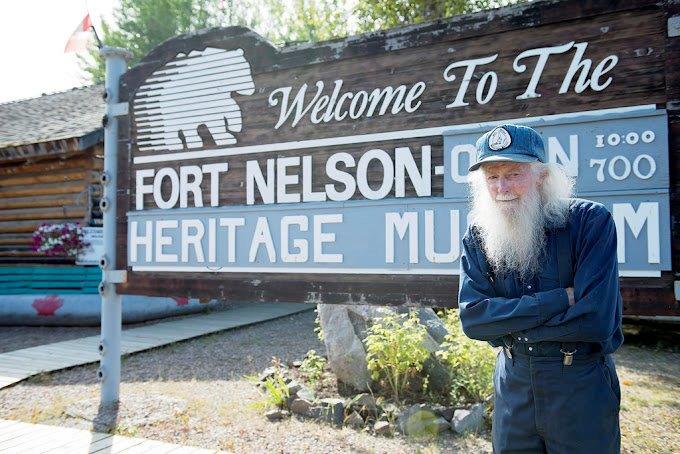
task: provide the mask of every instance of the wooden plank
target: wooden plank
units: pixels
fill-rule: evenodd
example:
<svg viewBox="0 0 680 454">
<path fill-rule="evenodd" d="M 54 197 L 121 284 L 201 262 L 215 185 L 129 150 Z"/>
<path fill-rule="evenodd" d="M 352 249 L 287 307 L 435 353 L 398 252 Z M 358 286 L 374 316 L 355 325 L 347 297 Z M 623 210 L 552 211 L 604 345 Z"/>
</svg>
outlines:
<svg viewBox="0 0 680 454">
<path fill-rule="evenodd" d="M 48 448 L 55 447 L 66 444 L 72 440 L 74 433 L 67 429 L 42 425 L 38 425 L 33 428 L 34 430 L 26 437 L 27 441 L 7 449 L 10 452 L 20 452 L 33 453 L 39 449 L 44 447 Z"/>
<path fill-rule="evenodd" d="M 32 448 L 32 453 L 39 454 L 50 452 L 54 452 L 58 450 L 74 443 L 85 445 L 89 444 L 92 438 L 89 432 L 74 429 L 60 428 L 58 432 L 53 434 L 54 440 L 49 440 L 39 445 Z"/>
<path fill-rule="evenodd" d="M 122 437 L 117 435 L 95 442 L 89 445 L 88 453 L 105 452 L 111 452 L 117 450 L 119 451 L 130 447 L 138 445 L 145 441 L 142 439 L 138 439 Z"/>
<path fill-rule="evenodd" d="M 0 433 L 0 443 L 8 442 L 17 438 L 22 437 L 26 433 L 30 433 L 33 429 L 32 425 L 27 423 L 21 422 L 18 424 L 10 427 Z"/>
<path fill-rule="evenodd" d="M 59 172 L 53 172 L 28 176 L 15 176 L 3 177 L 0 181 L 0 187 L 24 186 L 27 185 L 53 183 L 64 183 L 80 181 L 91 182 L 96 182 L 99 178 L 98 172 L 89 170 L 75 169 L 73 170 L 67 170 Z"/>
<path fill-rule="evenodd" d="M 24 208 L 54 207 L 74 205 L 85 205 L 88 199 L 85 191 L 77 194 L 58 194 L 29 197 L 0 198 L 0 210 L 4 210 Z"/>
<path fill-rule="evenodd" d="M 89 153 L 82 153 L 70 158 L 59 157 L 56 159 L 48 159 L 37 161 L 26 161 L 19 163 L 0 166 L 0 178 L 9 177 L 17 175 L 30 175 L 38 173 L 48 173 L 74 169 L 87 170 L 93 169 L 95 165 L 90 151 Z"/>
<path fill-rule="evenodd" d="M 75 181 L 39 184 L 35 184 L 28 186 L 16 186 L 6 187 L 0 186 L 0 199 L 5 198 L 12 198 L 61 194 L 73 194 L 77 195 L 88 189 L 89 185 L 80 180 Z"/>
<path fill-rule="evenodd" d="M 53 454 L 70 454 L 76 452 L 86 452 L 91 444 L 110 437 L 113 436 L 110 434 L 82 431 L 82 436 L 77 438 L 66 444 L 55 448 L 51 448 L 43 452 Z"/>
<path fill-rule="evenodd" d="M 45 429 L 39 426 L 26 426 L 15 432 L 11 433 L 1 441 L 0 442 L 0 452 L 17 452 L 22 444 L 30 443 L 34 438 L 42 433 Z"/>
<path fill-rule="evenodd" d="M 63 206 L 36 208 L 9 209 L 5 210 L 0 210 L 0 221 L 17 220 L 38 220 L 42 219 L 77 218 L 83 218 L 89 210 L 85 205 L 73 205 L 69 206 Z"/>
<path fill-rule="evenodd" d="M 12 245 L 21 246 L 25 245 L 32 246 L 32 233 L 26 233 L 24 234 L 4 234 L 0 235 L 0 245 Z"/>
<path fill-rule="evenodd" d="M 19 421 L 14 420 L 10 420 L 0 419 L 0 436 L 2 435 L 3 431 L 7 430 L 10 427 L 15 426 L 19 424 Z"/>
<path fill-rule="evenodd" d="M 177 445 L 151 440 L 143 440 L 141 443 L 127 447 L 114 446 L 111 453 L 136 454 L 148 453 L 161 454 L 165 454 L 175 450 Z"/>
<path fill-rule="evenodd" d="M 0 233 L 17 233 L 34 232 L 43 223 L 79 222 L 82 222 L 82 218 L 52 218 L 48 219 L 35 220 L 13 221 L 6 221 L 0 222 Z"/>
</svg>

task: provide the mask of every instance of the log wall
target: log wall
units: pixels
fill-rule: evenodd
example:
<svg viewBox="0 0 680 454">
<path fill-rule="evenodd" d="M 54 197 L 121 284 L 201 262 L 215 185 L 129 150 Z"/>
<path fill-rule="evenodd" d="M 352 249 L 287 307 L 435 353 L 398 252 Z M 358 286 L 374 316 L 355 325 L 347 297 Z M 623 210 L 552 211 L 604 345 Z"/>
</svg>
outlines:
<svg viewBox="0 0 680 454">
<path fill-rule="evenodd" d="M 83 225 L 97 226 L 102 224 L 102 217 L 98 207 L 102 192 L 98 177 L 103 167 L 103 144 L 99 144 L 84 150 L 77 150 L 77 140 L 61 142 L 62 152 L 43 155 L 30 154 L 22 159 L 16 155 L 0 160 L 0 262 L 51 262 L 55 259 L 47 257 L 32 250 L 32 233 L 43 223 L 79 222 Z"/>
</svg>

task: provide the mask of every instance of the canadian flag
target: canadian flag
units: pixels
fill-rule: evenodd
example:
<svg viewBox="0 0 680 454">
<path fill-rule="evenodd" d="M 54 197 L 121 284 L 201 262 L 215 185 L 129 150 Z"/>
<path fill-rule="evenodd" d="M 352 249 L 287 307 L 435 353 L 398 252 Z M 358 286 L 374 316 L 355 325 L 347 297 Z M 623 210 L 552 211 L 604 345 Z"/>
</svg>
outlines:
<svg viewBox="0 0 680 454">
<path fill-rule="evenodd" d="M 87 51 L 89 41 L 92 37 L 90 32 L 90 28 L 92 25 L 90 17 L 88 13 L 70 36 L 66 44 L 64 52 L 66 53 L 71 52 Z"/>
</svg>

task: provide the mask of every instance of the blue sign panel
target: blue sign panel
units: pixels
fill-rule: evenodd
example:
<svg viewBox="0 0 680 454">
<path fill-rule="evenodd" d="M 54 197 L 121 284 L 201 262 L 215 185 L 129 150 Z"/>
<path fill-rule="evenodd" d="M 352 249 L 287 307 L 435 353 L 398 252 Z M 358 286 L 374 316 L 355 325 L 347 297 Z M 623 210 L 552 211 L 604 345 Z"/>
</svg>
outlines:
<svg viewBox="0 0 680 454">
<path fill-rule="evenodd" d="M 421 146 L 418 163 L 410 147 L 398 146 L 392 156 L 375 144 L 356 160 L 345 153 L 331 154 L 325 167 L 328 175 L 345 185 L 343 192 L 331 184 L 322 192 L 311 191 L 311 156 L 268 158 L 265 169 L 254 157 L 246 162 L 246 199 L 241 206 L 219 206 L 218 179 L 229 178 L 229 162 L 180 167 L 179 174 L 171 167 L 136 171 L 138 211 L 128 212 L 128 262 L 135 271 L 198 272 L 239 272 L 455 275 L 459 270 L 461 238 L 467 228 L 468 206 L 467 171 L 477 138 L 496 124 L 457 126 L 444 132 L 444 166 L 432 166 L 430 145 Z M 622 276 L 655 276 L 671 268 L 667 122 L 665 111 L 646 107 L 526 119 L 520 121 L 536 128 L 544 137 L 551 161 L 561 163 L 577 183 L 577 195 L 606 205 L 616 222 L 619 269 Z M 199 182 L 203 175 L 210 175 L 210 207 L 188 207 L 188 194 L 192 191 L 194 200 L 201 200 Z M 380 187 L 368 185 L 369 166 L 378 163 L 383 170 Z M 338 162 L 357 167 L 356 178 L 334 166 Z M 153 197 L 159 209 L 142 210 L 145 195 Z M 443 177 L 443 191 L 432 197 L 433 180 Z M 418 197 L 404 198 L 407 178 Z M 159 189 L 168 179 L 174 188 L 164 196 Z M 288 190 L 302 181 L 302 195 Z M 288 170 L 301 169 L 302 177 L 291 175 Z M 352 200 L 355 192 L 365 196 L 365 200 Z M 254 205 L 256 193 L 264 203 Z"/>
<path fill-rule="evenodd" d="M 569 175 L 577 179 L 576 193 L 582 196 L 609 191 L 622 191 L 635 192 L 640 190 L 669 188 L 667 111 L 650 109 L 596 115 L 588 114 L 578 114 L 558 116 L 554 119 L 546 118 L 535 118 L 513 121 L 536 129 L 543 138 L 550 161 L 562 164 Z M 459 127 L 444 133 L 444 159 L 446 171 L 444 197 L 453 199 L 466 197 L 467 168 L 474 159 L 475 142 L 485 132 L 493 127 L 489 124 Z"/>
<path fill-rule="evenodd" d="M 363 274 L 459 274 L 460 241 L 466 229 L 468 209 L 467 202 L 440 199 L 412 199 L 371 202 L 364 201 L 292 204 L 272 207 L 230 207 L 175 210 L 161 214 L 153 211 L 130 213 L 128 260 L 136 271 L 244 272 L 338 273 Z M 668 198 L 665 193 L 592 197 L 596 201 L 605 204 L 612 213 L 617 226 L 619 267 L 622 275 L 655 275 L 656 270 L 667 269 L 670 265 L 669 237 L 659 233 L 669 231 Z"/>
</svg>

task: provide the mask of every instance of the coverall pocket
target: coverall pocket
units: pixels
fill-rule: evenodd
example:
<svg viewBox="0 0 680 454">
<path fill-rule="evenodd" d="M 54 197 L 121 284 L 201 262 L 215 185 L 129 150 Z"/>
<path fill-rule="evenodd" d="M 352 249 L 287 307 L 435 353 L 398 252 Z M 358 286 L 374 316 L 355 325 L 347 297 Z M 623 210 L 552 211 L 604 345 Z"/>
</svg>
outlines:
<svg viewBox="0 0 680 454">
<path fill-rule="evenodd" d="M 603 378 L 612 397 L 616 402 L 617 412 L 620 408 L 620 401 L 621 397 L 619 383 L 618 378 L 615 372 L 610 367 L 608 363 L 610 361 L 605 358 L 600 361 L 598 361 L 599 369 Z"/>
</svg>

